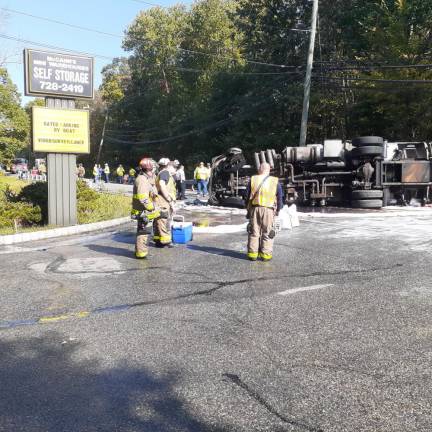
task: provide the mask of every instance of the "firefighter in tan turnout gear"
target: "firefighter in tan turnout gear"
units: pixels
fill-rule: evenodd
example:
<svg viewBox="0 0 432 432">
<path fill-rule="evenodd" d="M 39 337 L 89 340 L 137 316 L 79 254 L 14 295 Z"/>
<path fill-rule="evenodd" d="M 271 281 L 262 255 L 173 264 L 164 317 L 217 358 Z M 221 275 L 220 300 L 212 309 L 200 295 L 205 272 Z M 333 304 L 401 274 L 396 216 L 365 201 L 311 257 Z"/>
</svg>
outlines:
<svg viewBox="0 0 432 432">
<path fill-rule="evenodd" d="M 160 216 L 159 210 L 155 207 L 155 201 L 157 194 L 153 172 L 153 161 L 149 158 L 143 158 L 140 162 L 140 171 L 134 183 L 133 192 L 133 197 L 131 217 L 137 220 L 137 231 L 135 251 L 136 258 L 146 258 L 148 254 L 149 235 L 151 234 L 151 225 L 154 219 Z"/>
<path fill-rule="evenodd" d="M 154 241 L 157 247 L 170 246 L 172 240 L 169 221 L 172 215 L 177 193 L 175 182 L 173 175 L 175 171 L 174 165 L 170 162 L 168 158 L 163 158 L 158 162 L 160 170 L 156 178 L 157 197 L 156 202 L 157 206 L 160 210 L 160 216 L 154 220 L 153 227 Z"/>
<path fill-rule="evenodd" d="M 268 261 L 272 259 L 273 255 L 273 241 L 275 234 L 273 225 L 275 214 L 279 213 L 283 206 L 283 193 L 277 177 L 270 176 L 270 165 L 267 163 L 261 163 L 258 174 L 252 177 L 247 190 L 248 204 L 248 217 L 250 221 L 248 227 L 248 253 L 247 255 L 250 260 L 255 261 L 260 258 L 264 261 Z"/>
</svg>

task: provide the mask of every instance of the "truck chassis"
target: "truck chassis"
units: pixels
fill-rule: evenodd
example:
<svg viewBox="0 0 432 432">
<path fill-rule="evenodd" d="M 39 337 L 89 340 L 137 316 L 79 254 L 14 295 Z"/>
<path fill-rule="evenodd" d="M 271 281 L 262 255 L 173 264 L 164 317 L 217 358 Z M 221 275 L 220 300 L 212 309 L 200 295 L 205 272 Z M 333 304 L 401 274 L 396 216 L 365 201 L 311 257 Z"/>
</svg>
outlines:
<svg viewBox="0 0 432 432">
<path fill-rule="evenodd" d="M 266 162 L 270 164 L 272 175 L 278 177 L 284 191 L 285 200 L 287 204 L 295 203 L 310 206 L 341 206 L 357 208 L 379 208 L 390 205 L 424 205 L 430 202 L 432 147 L 430 143 L 422 142 L 387 142 L 382 137 L 369 136 L 356 138 L 351 141 L 333 140 L 325 140 L 323 144 L 311 144 L 304 147 L 286 147 L 278 154 L 273 148 L 253 153 L 253 166 L 249 164 L 241 149 L 232 147 L 225 154 L 215 157 L 212 161 L 212 173 L 209 186 L 210 204 L 215 205 L 242 206 L 245 200 L 246 188 L 251 176 L 256 173 L 262 163 Z"/>
</svg>

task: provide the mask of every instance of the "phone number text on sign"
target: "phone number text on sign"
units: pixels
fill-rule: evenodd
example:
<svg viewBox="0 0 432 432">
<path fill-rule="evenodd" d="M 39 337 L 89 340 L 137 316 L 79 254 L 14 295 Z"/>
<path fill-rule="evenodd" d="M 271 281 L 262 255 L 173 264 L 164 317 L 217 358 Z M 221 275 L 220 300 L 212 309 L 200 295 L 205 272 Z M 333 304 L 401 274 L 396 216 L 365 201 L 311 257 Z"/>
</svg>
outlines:
<svg viewBox="0 0 432 432">
<path fill-rule="evenodd" d="M 93 59 L 88 57 L 84 57 L 66 54 L 61 54 L 31 50 L 25 50 L 26 90 L 26 95 L 47 96 L 62 96 L 82 98 L 93 98 Z"/>
</svg>

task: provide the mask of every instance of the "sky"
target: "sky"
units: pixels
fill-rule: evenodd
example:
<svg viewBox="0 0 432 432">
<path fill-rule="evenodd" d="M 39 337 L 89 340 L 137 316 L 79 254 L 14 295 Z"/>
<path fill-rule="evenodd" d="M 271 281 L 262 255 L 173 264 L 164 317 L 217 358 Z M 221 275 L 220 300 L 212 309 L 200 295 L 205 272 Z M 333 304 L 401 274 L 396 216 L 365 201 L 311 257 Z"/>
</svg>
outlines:
<svg viewBox="0 0 432 432">
<path fill-rule="evenodd" d="M 24 73 L 22 61 L 22 52 L 24 48 L 32 48 L 51 51 L 48 49 L 2 38 L 3 35 L 77 51 L 96 54 L 112 58 L 120 56 L 125 54 L 121 47 L 122 39 L 63 26 L 14 13 L 0 10 L 0 58 L 7 56 L 7 68 L 11 78 L 18 88 L 24 104 L 34 98 L 24 97 Z M 136 0 L 0 0 L 0 7 L 85 27 L 119 35 L 123 35 L 125 30 L 140 11 L 152 7 Z M 101 84 L 101 69 L 111 61 L 106 59 L 95 58 L 95 89 Z M 159 5 L 168 6 L 179 2 L 171 0 L 155 0 Z"/>
</svg>

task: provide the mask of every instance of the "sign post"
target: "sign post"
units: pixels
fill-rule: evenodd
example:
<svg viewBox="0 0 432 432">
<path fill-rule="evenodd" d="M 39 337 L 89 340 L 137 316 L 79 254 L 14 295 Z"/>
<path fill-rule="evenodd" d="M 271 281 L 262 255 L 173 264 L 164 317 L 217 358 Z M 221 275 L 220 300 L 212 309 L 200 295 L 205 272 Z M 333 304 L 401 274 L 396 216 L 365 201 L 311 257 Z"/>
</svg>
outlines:
<svg viewBox="0 0 432 432">
<path fill-rule="evenodd" d="M 29 96 L 45 96 L 45 107 L 33 107 L 32 113 L 33 151 L 47 153 L 48 175 L 48 224 L 62 226 L 73 225 L 77 223 L 76 179 L 76 154 L 90 154 L 89 123 L 89 111 L 75 109 L 75 99 L 93 99 L 93 59 L 87 57 L 25 49 L 24 54 L 25 76 L 25 94 Z"/>
</svg>

